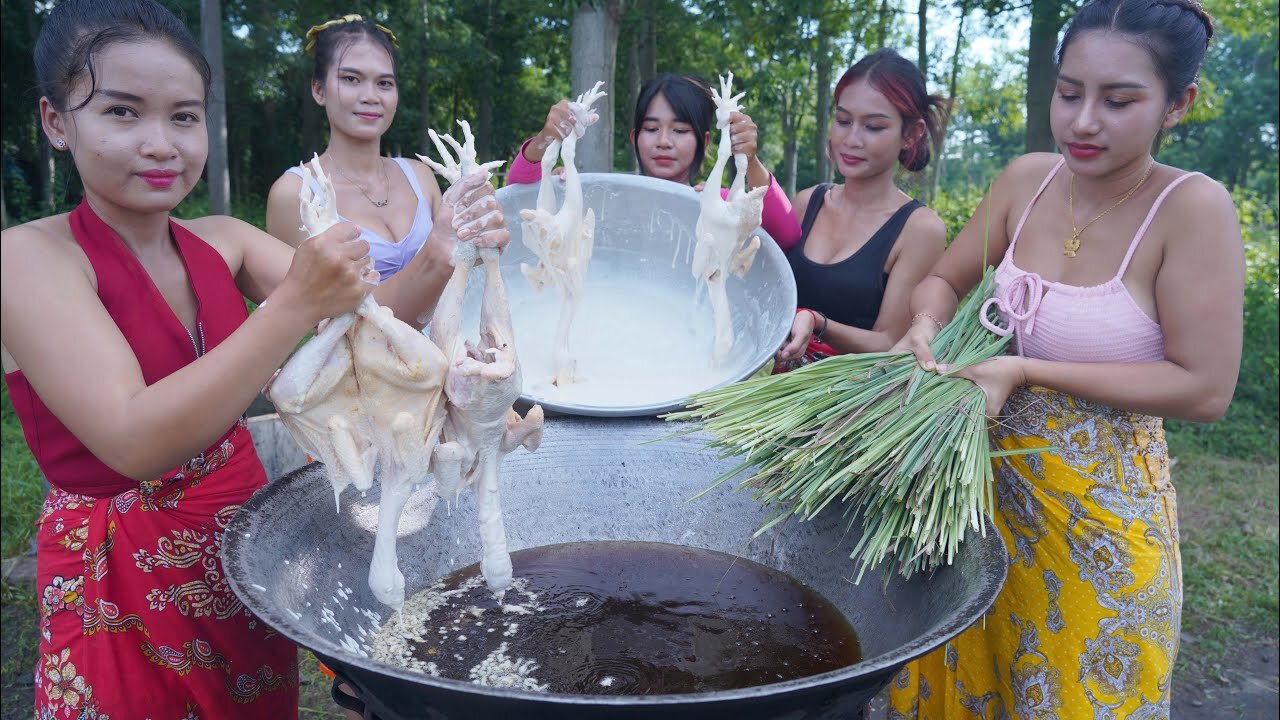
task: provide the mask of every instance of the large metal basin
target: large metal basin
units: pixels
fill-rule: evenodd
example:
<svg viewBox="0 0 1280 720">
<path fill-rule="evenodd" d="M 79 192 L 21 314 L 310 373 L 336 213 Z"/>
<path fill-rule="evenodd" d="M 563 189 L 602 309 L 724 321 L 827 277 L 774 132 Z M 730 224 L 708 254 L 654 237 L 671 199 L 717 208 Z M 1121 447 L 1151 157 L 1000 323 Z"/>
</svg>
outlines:
<svg viewBox="0 0 1280 720">
<path fill-rule="evenodd" d="M 348 490 L 338 515 L 321 465 L 308 465 L 278 480 L 247 501 L 226 532 L 222 557 L 233 589 L 259 617 L 348 676 L 384 717 L 450 719 L 594 720 L 620 718 L 724 720 L 854 718 L 904 663 L 937 647 L 978 619 L 989 608 L 1006 577 L 1006 553 L 998 533 L 987 520 L 986 535 L 965 541 L 953 565 L 908 580 L 869 571 L 859 586 L 848 581 L 854 567 L 847 556 L 858 537 L 837 510 L 752 541 L 752 533 L 768 515 L 749 496 L 726 485 L 695 502 L 686 501 L 733 463 L 707 450 L 700 435 L 660 439 L 679 427 L 649 418 L 606 420 L 568 417 L 549 422 L 542 447 L 533 455 L 519 450 L 505 460 L 502 493 L 508 539 L 513 550 L 572 541 L 627 540 L 667 542 L 726 552 L 781 569 L 824 595 L 846 616 L 858 634 L 865 660 L 844 669 L 803 679 L 738 690 L 691 695 L 647 696 L 581 696 L 498 689 L 431 677 L 361 656 L 360 634 L 389 613 L 370 593 L 366 581 L 378 513 L 376 488 L 365 499 Z M 448 513 L 442 502 L 429 522 L 423 521 L 424 492 L 411 499 L 399 531 L 399 559 L 410 596 L 447 573 L 480 559 L 477 525 L 469 494 Z"/>
<path fill-rule="evenodd" d="M 796 301 L 795 283 L 785 256 L 766 232 L 758 230 L 763 245 L 745 278 L 730 277 L 727 288 L 737 338 L 731 356 L 720 368 L 711 367 L 712 312 L 690 272 L 694 229 L 699 212 L 699 194 L 688 186 L 643 176 L 608 173 L 582 173 L 585 208 L 593 208 L 596 218 L 594 252 L 587 276 L 585 297 L 573 327 L 572 348 L 586 383 L 567 389 L 551 386 L 550 349 L 560 305 L 559 292 L 551 288 L 535 294 L 520 271 L 521 263 L 536 264 L 536 256 L 523 244 L 519 210 L 535 207 L 538 185 L 506 186 L 497 192 L 513 238 L 501 261 L 512 311 L 517 347 L 523 370 L 523 401 L 560 413 L 594 416 L 653 415 L 681 407 L 689 394 L 741 380 L 761 368 L 780 346 L 790 329 Z M 476 335 L 483 278 L 478 269 L 471 277 L 464 313 L 463 331 Z M 564 181 L 553 181 L 558 204 L 563 201 Z"/>
</svg>

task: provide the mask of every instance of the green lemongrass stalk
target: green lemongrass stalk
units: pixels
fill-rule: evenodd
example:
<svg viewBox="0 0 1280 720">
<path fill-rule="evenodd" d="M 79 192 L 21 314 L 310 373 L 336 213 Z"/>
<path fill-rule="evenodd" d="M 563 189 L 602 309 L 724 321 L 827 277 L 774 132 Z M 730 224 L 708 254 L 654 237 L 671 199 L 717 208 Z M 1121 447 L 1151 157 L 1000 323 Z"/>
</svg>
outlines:
<svg viewBox="0 0 1280 720">
<path fill-rule="evenodd" d="M 781 375 L 765 376 L 694 395 L 687 409 L 665 416 L 670 420 L 690 420 L 713 437 L 709 445 L 725 457 L 739 457 L 741 462 L 715 479 L 707 491 L 754 468 L 755 472 L 739 482 L 738 489 L 752 489 L 754 498 L 773 512 L 756 533 L 757 537 L 792 516 L 807 521 L 834 504 L 842 505 L 850 524 L 861 523 L 863 531 L 851 554 L 859 581 L 866 570 L 885 564 L 907 576 L 951 561 L 968 532 L 984 532 L 980 518 L 994 507 L 992 458 L 1040 450 L 993 451 L 988 440 L 984 392 L 969 380 L 922 370 L 911 353 L 882 353 L 835 356 Z M 930 346 L 938 362 L 959 370 L 1002 353 L 1009 339 L 990 332 L 980 322 L 981 305 L 990 294 L 994 274 L 987 268 L 977 288 L 960 305 L 953 320 L 937 333 Z"/>
</svg>

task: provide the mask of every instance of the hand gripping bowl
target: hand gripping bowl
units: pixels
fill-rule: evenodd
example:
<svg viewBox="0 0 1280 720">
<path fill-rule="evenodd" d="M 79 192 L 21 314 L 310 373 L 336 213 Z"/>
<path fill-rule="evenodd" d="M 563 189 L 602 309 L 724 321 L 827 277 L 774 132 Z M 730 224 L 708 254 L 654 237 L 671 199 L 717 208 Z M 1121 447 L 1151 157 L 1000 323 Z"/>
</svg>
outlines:
<svg viewBox="0 0 1280 720">
<path fill-rule="evenodd" d="M 719 368 L 711 367 L 712 314 L 704 288 L 700 290 L 691 273 L 694 230 L 700 209 L 698 192 L 684 185 L 643 176 L 611 173 L 582 173 L 584 207 L 594 210 L 596 221 L 594 252 L 586 277 L 586 291 L 573 325 L 571 349 L 585 382 L 562 389 L 549 383 L 554 371 L 550 356 L 560 307 L 560 291 L 551 287 L 535 293 L 520 270 L 521 263 L 536 264 L 537 258 L 522 241 L 521 209 L 535 208 L 538 184 L 506 186 L 496 191 L 513 238 L 501 258 L 523 378 L 522 401 L 561 414 L 613 417 L 654 415 L 679 408 L 690 394 L 742 380 L 762 368 L 786 339 L 796 307 L 796 286 L 786 257 L 769 235 L 758 228 L 762 246 L 745 278 L 730 277 L 727 286 L 736 339 L 728 360 Z M 482 277 L 479 269 L 472 274 L 465 302 L 462 328 L 474 336 L 479 317 Z M 563 201 L 564 181 L 553 180 L 557 205 Z"/>
<path fill-rule="evenodd" d="M 378 514 L 377 485 L 367 498 L 347 496 L 337 516 L 322 465 L 310 464 L 273 482 L 246 502 L 225 531 L 222 558 L 232 589 L 258 617 L 323 660 L 352 683 L 377 718 L 584 720 L 639 718 L 650 720 L 815 720 L 860 718 L 866 702 L 884 687 L 903 664 L 938 647 L 981 618 L 1005 581 L 1007 558 L 999 533 L 985 518 L 986 536 L 971 535 L 961 546 L 953 564 L 906 579 L 869 570 L 859 586 L 848 582 L 854 567 L 848 556 L 860 533 L 835 509 L 804 523 L 795 522 L 753 540 L 751 535 L 769 515 L 749 495 L 726 484 L 695 501 L 687 501 L 736 461 L 719 458 L 701 435 L 668 436 L 682 427 L 651 418 L 602 419 L 565 416 L 548 423 L 541 448 L 533 454 L 518 451 L 506 457 L 502 470 L 506 528 L 511 550 L 576 541 L 629 540 L 672 543 L 729 553 L 781 570 L 825 596 L 847 618 L 858 635 L 864 660 L 842 669 L 806 678 L 729 691 L 657 696 L 589 696 L 494 688 L 425 675 L 366 657 L 365 633 L 390 612 L 371 595 L 366 579 Z M 442 502 L 428 522 L 422 522 L 425 491 L 411 497 L 400 526 L 399 555 L 408 597 L 481 557 L 473 503 L 467 499 L 447 513 Z"/>
</svg>

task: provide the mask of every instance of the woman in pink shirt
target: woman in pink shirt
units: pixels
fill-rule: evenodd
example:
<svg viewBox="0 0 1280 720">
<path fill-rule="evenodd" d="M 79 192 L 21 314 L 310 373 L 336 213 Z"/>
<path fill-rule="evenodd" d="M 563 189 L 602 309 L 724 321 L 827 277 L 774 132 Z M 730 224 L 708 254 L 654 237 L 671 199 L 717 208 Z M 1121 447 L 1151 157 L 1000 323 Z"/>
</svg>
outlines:
<svg viewBox="0 0 1280 720">
<path fill-rule="evenodd" d="M 985 619 L 935 652 L 907 666 L 892 684 L 893 711 L 907 718 L 1035 717 L 1168 719 L 1171 677 L 1178 649 L 1182 593 L 1175 496 L 1161 417 L 1210 422 L 1222 417 L 1233 395 L 1241 357 L 1244 265 L 1241 234 L 1230 194 L 1210 178 L 1158 163 L 1152 155 L 1160 134 L 1183 119 L 1197 95 L 1196 79 L 1213 30 L 1211 18 L 1195 0 L 1093 0 L 1078 11 L 1064 34 L 1049 119 L 1060 154 L 1038 153 L 1017 158 L 999 177 L 971 220 L 912 296 L 913 326 L 900 345 L 913 350 L 924 368 L 943 372 L 927 346 L 983 274 L 985 260 L 998 264 L 993 305 L 1001 317 L 999 332 L 1013 332 L 1015 353 L 956 371 L 986 391 L 988 415 L 1001 417 L 991 434 L 999 448 L 1052 448 L 995 460 L 996 523 L 1009 551 L 1008 581 Z"/>
<path fill-rule="evenodd" d="M 698 179 L 714 122 L 715 107 L 709 86 L 702 79 L 692 75 L 666 73 L 656 77 L 642 87 L 637 100 L 631 133 L 631 140 L 641 174 L 701 188 Z M 762 228 L 775 238 L 780 234 L 793 234 L 790 202 L 776 180 L 757 158 L 757 127 L 748 115 L 736 111 L 731 116 L 729 129 L 733 152 L 748 155 L 747 188 L 767 186 L 762 217 Z M 541 180 L 541 162 L 545 149 L 553 142 L 561 139 L 573 123 L 568 100 L 561 100 L 550 109 L 543 129 L 523 144 L 508 172 L 507 184 L 531 184 Z"/>
</svg>

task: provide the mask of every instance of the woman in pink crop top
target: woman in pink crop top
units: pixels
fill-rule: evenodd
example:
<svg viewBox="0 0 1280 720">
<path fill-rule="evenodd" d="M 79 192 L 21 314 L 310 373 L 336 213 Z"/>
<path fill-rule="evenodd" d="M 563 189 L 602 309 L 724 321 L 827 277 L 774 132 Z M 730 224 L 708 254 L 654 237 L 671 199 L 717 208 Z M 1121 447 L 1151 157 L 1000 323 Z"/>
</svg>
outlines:
<svg viewBox="0 0 1280 720">
<path fill-rule="evenodd" d="M 955 372 L 978 383 L 987 394 L 993 439 L 1000 448 L 1054 448 L 995 461 L 996 522 L 1010 554 L 1008 582 L 985 619 L 934 653 L 908 665 L 892 684 L 892 708 L 906 717 L 1169 718 L 1171 672 L 1177 655 L 1182 597 L 1175 502 L 1161 417 L 1210 422 L 1222 416 L 1233 394 L 1241 355 L 1244 263 L 1242 241 L 1230 194 L 1209 178 L 1157 163 L 1151 152 L 1160 133 L 1180 122 L 1197 95 L 1195 80 L 1213 30 L 1211 20 L 1196 0 L 1135 3 L 1128 0 L 1094 0 L 1079 10 L 1064 33 L 1050 118 L 1060 155 L 1032 154 L 1016 159 L 1000 176 L 967 225 L 912 296 L 913 326 L 900 346 L 912 349 L 926 369 L 937 369 L 927 345 L 982 275 L 984 257 L 997 264 L 995 297 L 989 301 L 1015 339 L 1015 353 Z"/>
<path fill-rule="evenodd" d="M 206 106 L 211 70 L 183 22 L 154 0 L 65 0 L 46 16 L 34 52 L 43 130 L 53 149 L 68 153 L 84 186 L 84 199 L 75 210 L 4 230 L 0 237 L 0 355 L 14 408 L 32 453 L 51 486 L 36 528 L 39 650 L 35 674 L 35 715 L 42 718 L 225 718 L 287 720 L 298 716 L 297 648 L 249 612 L 231 590 L 219 557 L 222 534 L 239 507 L 268 480 L 242 417 L 254 398 L 307 332 L 323 319 L 352 311 L 373 288 L 365 274 L 369 248 L 351 223 L 341 223 L 293 249 L 246 223 L 224 216 L 177 221 L 169 215 L 200 180 L 207 154 Z M 494 201 L 492 188 L 476 174 L 479 205 L 458 203 L 458 216 L 478 215 Z M 507 238 L 500 212 L 485 229 L 500 246 Z M 404 310 L 411 319 L 424 310 L 425 300 Z M 247 316 L 245 298 L 260 303 L 271 300 Z"/>
<path fill-rule="evenodd" d="M 417 159 L 381 157 L 380 141 L 392 124 L 398 107 L 398 43 L 390 30 L 358 15 L 347 15 L 310 28 L 304 48 L 315 58 L 311 87 L 313 99 L 326 110 L 330 142 L 318 159 L 335 187 L 340 217 L 359 225 L 382 284 L 379 301 L 398 312 L 417 305 L 434 306 L 452 271 L 451 259 L 453 231 L 443 214 L 448 213 L 431 170 Z M 273 185 L 268 195 L 267 231 L 295 248 L 306 239 L 299 212 L 299 193 L 304 179 L 298 168 L 290 168 Z M 424 323 L 409 321 L 419 327 Z"/>
</svg>

